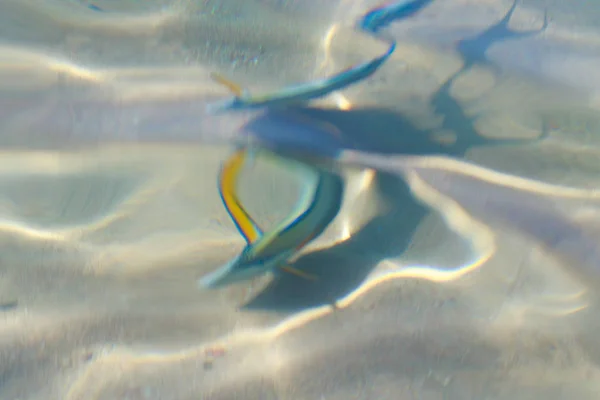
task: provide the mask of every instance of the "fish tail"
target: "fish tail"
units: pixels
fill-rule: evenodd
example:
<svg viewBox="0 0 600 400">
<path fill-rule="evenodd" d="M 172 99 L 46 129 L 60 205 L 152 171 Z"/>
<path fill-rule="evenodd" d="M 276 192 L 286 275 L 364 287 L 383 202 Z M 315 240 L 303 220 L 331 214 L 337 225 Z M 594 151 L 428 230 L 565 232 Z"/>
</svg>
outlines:
<svg viewBox="0 0 600 400">
<path fill-rule="evenodd" d="M 241 97 L 244 95 L 245 91 L 241 86 L 230 79 L 225 77 L 223 74 L 216 72 L 212 72 L 210 75 L 212 80 L 224 86 L 228 89 L 237 97 Z"/>
</svg>

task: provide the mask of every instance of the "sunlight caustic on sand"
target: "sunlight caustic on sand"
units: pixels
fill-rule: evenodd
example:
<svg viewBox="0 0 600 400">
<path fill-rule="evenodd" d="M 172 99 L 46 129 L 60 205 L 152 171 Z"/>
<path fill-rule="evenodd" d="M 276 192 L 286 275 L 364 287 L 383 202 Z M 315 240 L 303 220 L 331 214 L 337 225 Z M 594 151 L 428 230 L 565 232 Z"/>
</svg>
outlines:
<svg viewBox="0 0 600 400">
<path fill-rule="evenodd" d="M 376 175 L 376 171 L 372 169 L 366 169 L 360 173 L 360 176 L 356 179 L 351 179 L 346 182 L 346 193 L 347 201 L 355 202 L 358 201 L 359 197 L 371 189 Z M 352 206 L 347 207 L 342 207 L 339 217 L 341 225 L 338 242 L 344 241 L 350 238 L 355 228 L 352 224 L 351 217 L 348 213 Z M 362 210 L 368 214 L 367 209 Z"/>
<path fill-rule="evenodd" d="M 324 58 L 318 69 L 319 71 L 326 70 L 329 65 L 333 62 L 331 58 L 330 53 L 331 42 L 335 34 L 338 29 L 338 24 L 333 24 L 327 31 L 323 38 L 322 45 L 323 50 L 324 54 Z M 335 92 L 331 94 L 338 108 L 342 110 L 348 110 L 352 108 L 352 104 L 344 95 L 339 92 Z"/>
<path fill-rule="evenodd" d="M 352 292 L 336 301 L 337 309 L 346 308 L 362 296 L 381 284 L 396 279 L 422 279 L 438 282 L 446 282 L 458 279 L 481 266 L 494 254 L 495 248 L 494 237 L 487 227 L 472 218 L 457 204 L 423 182 L 417 175 L 413 174 L 408 179 L 413 190 L 420 199 L 436 208 L 442 215 L 450 228 L 470 243 L 473 256 L 473 261 L 453 269 L 441 269 L 429 266 L 410 266 L 397 268 L 391 261 L 382 261 L 383 266 L 396 268 L 389 272 L 377 273 Z M 202 356 L 205 349 L 222 346 L 230 350 L 235 347 L 268 342 L 275 339 L 288 332 L 302 327 L 335 311 L 331 306 L 322 306 L 297 313 L 270 327 L 246 329 L 229 334 L 208 343 L 168 354 L 137 354 L 131 351 L 115 350 L 94 361 L 80 378 L 72 385 L 67 398 L 71 400 L 79 399 L 85 391 L 89 395 L 90 382 L 99 379 L 94 375 L 96 368 L 118 363 L 120 371 L 126 371 L 140 364 L 167 364 Z M 362 180 L 368 180 L 368 173 Z"/>
<path fill-rule="evenodd" d="M 406 156 L 399 159 L 403 166 L 408 168 L 421 168 L 451 172 L 479 179 L 496 185 L 509 187 L 541 195 L 550 195 L 556 197 L 576 199 L 600 199 L 600 189 L 587 189 L 554 184 L 497 171 L 476 164 L 476 163 L 438 156 Z M 358 154 L 348 150 L 339 160 L 351 164 L 363 164 L 370 167 L 394 172 L 398 170 L 398 165 L 394 160 L 387 157 L 374 157 L 364 154 Z"/>
</svg>

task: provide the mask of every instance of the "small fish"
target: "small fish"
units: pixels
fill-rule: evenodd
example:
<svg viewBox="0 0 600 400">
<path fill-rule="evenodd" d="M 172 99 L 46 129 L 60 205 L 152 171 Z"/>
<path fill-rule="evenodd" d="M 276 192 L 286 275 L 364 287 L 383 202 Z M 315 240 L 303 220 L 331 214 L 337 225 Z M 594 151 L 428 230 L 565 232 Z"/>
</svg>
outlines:
<svg viewBox="0 0 600 400">
<path fill-rule="evenodd" d="M 207 108 L 207 112 L 215 114 L 226 111 L 253 109 L 264 107 L 283 107 L 303 104 L 308 101 L 325 96 L 336 90 L 340 90 L 367 78 L 376 72 L 395 50 L 395 42 L 384 54 L 372 60 L 349 68 L 327 78 L 286 87 L 273 93 L 258 95 L 251 95 L 247 89 L 243 89 L 239 85 L 220 74 L 216 73 L 211 74 L 213 80 L 228 88 L 235 96 L 222 102 L 210 104 Z"/>
<path fill-rule="evenodd" d="M 311 241 L 321 234 L 338 213 L 341 206 L 344 190 L 343 180 L 335 174 L 324 170 L 315 170 L 318 175 L 317 183 L 311 199 L 301 203 L 299 206 L 307 206 L 300 215 L 284 221 L 271 231 L 264 233 L 243 207 L 236 194 L 237 178 L 247 156 L 249 149 L 240 149 L 231 156 L 221 170 L 219 181 L 219 191 L 224 204 L 230 216 L 247 243 L 241 254 L 225 265 L 200 279 L 199 286 L 207 288 L 217 288 L 256 277 L 278 269 L 312 280 L 317 278 L 293 268 L 286 264 L 289 259 Z"/>
<path fill-rule="evenodd" d="M 367 62 L 350 67 L 330 77 L 306 83 L 292 85 L 275 92 L 261 95 L 254 95 L 234 82 L 220 74 L 214 72 L 211 76 L 217 82 L 228 88 L 234 96 L 221 102 L 210 104 L 207 108 L 208 113 L 217 113 L 234 110 L 253 109 L 263 107 L 284 107 L 301 104 L 327 95 L 337 90 L 343 89 L 367 78 L 374 74 L 392 54 L 396 47 L 396 42 L 391 40 L 389 49 L 383 54 Z M 402 0 L 378 7 L 366 13 L 358 22 L 357 28 L 374 35 L 381 29 L 393 21 L 411 17 L 434 0 L 416 0 L 410 1 Z"/>
</svg>

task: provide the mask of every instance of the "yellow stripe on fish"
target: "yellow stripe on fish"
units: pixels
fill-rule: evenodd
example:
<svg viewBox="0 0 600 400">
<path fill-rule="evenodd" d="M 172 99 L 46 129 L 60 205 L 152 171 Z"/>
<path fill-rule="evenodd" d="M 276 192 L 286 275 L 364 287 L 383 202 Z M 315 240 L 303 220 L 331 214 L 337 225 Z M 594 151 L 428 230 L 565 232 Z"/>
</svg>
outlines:
<svg viewBox="0 0 600 400">
<path fill-rule="evenodd" d="M 237 183 L 237 179 L 246 159 L 247 154 L 247 150 L 238 150 L 229 158 L 222 168 L 219 177 L 219 192 L 224 205 L 235 225 L 248 244 L 255 242 L 262 236 L 262 232 L 258 226 L 243 207 L 240 202 L 236 193 Z"/>
</svg>

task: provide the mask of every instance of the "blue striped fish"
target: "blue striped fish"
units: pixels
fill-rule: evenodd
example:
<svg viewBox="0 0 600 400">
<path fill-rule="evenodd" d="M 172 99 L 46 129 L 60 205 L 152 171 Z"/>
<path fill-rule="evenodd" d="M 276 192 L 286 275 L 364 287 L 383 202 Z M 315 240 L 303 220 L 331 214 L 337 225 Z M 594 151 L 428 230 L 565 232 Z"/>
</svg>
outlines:
<svg viewBox="0 0 600 400">
<path fill-rule="evenodd" d="M 287 265 L 288 260 L 310 242 L 322 233 L 339 212 L 344 192 L 344 185 L 341 177 L 329 171 L 314 168 L 318 176 L 317 183 L 311 198 L 298 205 L 305 210 L 297 216 L 283 221 L 276 227 L 265 234 L 244 208 L 236 194 L 238 176 L 250 150 L 239 148 L 227 161 L 221 170 L 219 178 L 219 192 L 224 205 L 240 233 L 248 243 L 237 257 L 217 270 L 199 279 L 200 287 L 217 288 L 256 277 L 265 273 L 281 270 L 314 280 L 314 276 L 306 274 Z"/>
<path fill-rule="evenodd" d="M 265 107 L 283 107 L 303 104 L 307 101 L 323 97 L 334 91 L 345 88 L 366 78 L 375 73 L 394 51 L 397 44 L 393 43 L 389 49 L 383 55 L 364 63 L 350 67 L 331 77 L 286 87 L 276 92 L 259 95 L 252 95 L 247 89 L 243 89 L 239 85 L 220 74 L 216 73 L 211 74 L 212 79 L 228 88 L 235 96 L 220 103 L 209 104 L 206 111 L 214 114 L 226 111 L 253 109 Z"/>
<path fill-rule="evenodd" d="M 305 83 L 292 85 L 275 92 L 259 95 L 254 95 L 234 82 L 220 74 L 214 72 L 211 76 L 213 80 L 225 86 L 233 93 L 233 97 L 207 106 L 207 112 L 214 113 L 246 109 L 253 109 L 265 107 L 284 107 L 303 104 L 308 101 L 325 96 L 337 90 L 344 89 L 373 75 L 386 61 L 392 54 L 396 47 L 396 40 L 390 40 L 390 45 L 387 51 L 371 60 L 348 68 L 330 77 Z M 367 33 L 374 35 L 381 29 L 393 21 L 411 17 L 434 0 L 399 0 L 370 10 L 361 17 L 356 26 Z"/>
</svg>

